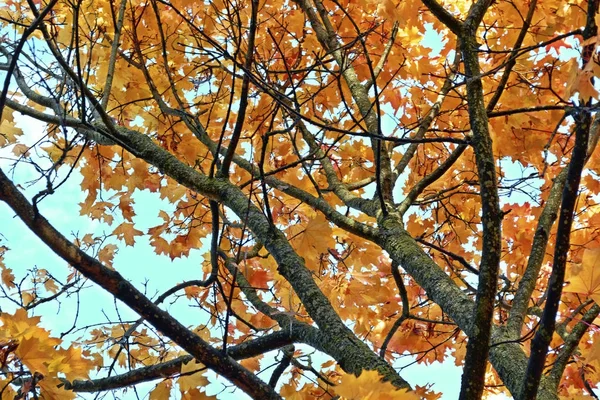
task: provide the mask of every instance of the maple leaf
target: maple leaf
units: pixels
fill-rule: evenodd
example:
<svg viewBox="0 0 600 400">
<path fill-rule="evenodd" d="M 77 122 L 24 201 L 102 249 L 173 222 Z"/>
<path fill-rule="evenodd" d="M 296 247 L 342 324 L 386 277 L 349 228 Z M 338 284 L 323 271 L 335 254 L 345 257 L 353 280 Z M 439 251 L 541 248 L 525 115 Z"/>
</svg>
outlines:
<svg viewBox="0 0 600 400">
<path fill-rule="evenodd" d="M 9 289 L 15 288 L 16 286 L 14 282 L 15 278 L 14 273 L 13 275 L 12 269 L 6 267 L 3 261 L 4 255 L 8 249 L 8 248 L 4 246 L 0 246 L 0 268 L 1 272 L 0 274 L 0 278 L 3 284 Z"/>
<path fill-rule="evenodd" d="M 328 253 L 328 249 L 335 247 L 335 241 L 332 234 L 332 229 L 329 223 L 322 214 L 318 214 L 316 217 L 309 219 L 306 224 L 292 225 L 289 230 L 290 234 L 292 238 L 291 242 L 298 253 L 313 265 L 315 260 L 322 254 Z"/>
<path fill-rule="evenodd" d="M 586 102 L 591 98 L 597 98 L 599 94 L 598 90 L 594 87 L 594 77 L 599 75 L 600 71 L 600 67 L 595 60 L 590 60 L 583 69 L 579 69 L 575 63 L 571 69 L 571 75 L 567 85 L 567 93 L 570 97 L 576 93 L 579 93 L 582 102 Z"/>
<path fill-rule="evenodd" d="M 67 400 L 76 398 L 76 394 L 70 390 L 65 390 L 63 387 L 63 382 L 57 378 L 43 378 L 39 383 L 41 390 L 41 398 L 52 400 L 60 400 L 64 399 Z"/>
<path fill-rule="evenodd" d="M 34 337 L 33 337 L 20 340 L 19 345 L 15 351 L 15 353 L 21 361 L 24 364 L 33 372 L 39 372 L 45 376 L 48 375 L 48 366 L 53 360 L 51 349 L 40 340 Z"/>
<path fill-rule="evenodd" d="M 130 222 L 133 222 L 133 216 L 135 216 L 135 212 L 133 208 L 133 203 L 135 202 L 131 198 L 131 194 L 127 193 L 123 193 L 119 195 L 119 207 L 125 219 Z"/>
<path fill-rule="evenodd" d="M 600 304 L 600 248 L 596 248 L 594 249 L 586 249 L 584 252 L 581 265 L 571 267 L 570 270 L 571 273 L 568 279 L 569 283 L 563 290 L 566 292 L 578 293 L 583 294 L 592 299 L 597 303 Z"/>
<path fill-rule="evenodd" d="M 30 290 L 26 290 L 21 292 L 21 296 L 23 304 L 26 306 L 30 305 L 37 297 L 36 293 L 34 291 Z"/>
<path fill-rule="evenodd" d="M 116 252 L 118 248 L 115 244 L 107 244 L 100 250 L 98 254 L 98 258 L 101 262 L 110 267 L 112 267 L 112 263 Z"/>
<path fill-rule="evenodd" d="M 85 353 L 80 347 L 70 346 L 67 350 L 62 352 L 63 356 L 61 359 L 61 364 L 58 368 L 60 372 L 64 373 L 69 380 L 82 379 L 89 379 L 89 373 L 95 364 L 88 358 L 87 358 Z"/>
<path fill-rule="evenodd" d="M 0 331 L 0 335 L 5 334 L 7 338 L 18 339 L 22 337 L 30 338 L 37 334 L 39 335 L 40 328 L 38 328 L 38 324 L 40 323 L 41 317 L 38 316 L 34 317 L 29 317 L 26 310 L 22 308 L 18 308 L 14 314 L 4 313 L 0 314 L 0 320 L 4 328 Z"/>
<path fill-rule="evenodd" d="M 297 388 L 290 384 L 286 384 L 281 388 L 280 392 L 283 397 L 287 400 L 304 400 L 305 398 L 306 397 L 302 394 L 304 393 L 299 392 Z"/>
<path fill-rule="evenodd" d="M 218 398 L 215 396 L 210 396 L 208 395 L 204 392 L 202 392 L 198 389 L 192 389 L 182 395 L 181 399 L 184 400 L 215 400 Z"/>
<path fill-rule="evenodd" d="M 548 52 L 549 51 L 553 49 L 558 53 L 562 47 L 563 48 L 569 49 L 573 46 L 564 40 L 557 40 L 545 46 L 544 50 Z"/>
<path fill-rule="evenodd" d="M 0 124 L 0 147 L 5 147 L 6 145 L 14 143 L 17 139 L 17 136 L 24 134 L 20 128 L 17 128 L 14 119 L 14 110 L 7 107 L 3 110 L 1 119 Z"/>
<path fill-rule="evenodd" d="M 437 400 L 442 398 L 442 393 L 437 392 L 439 393 L 434 392 L 431 390 L 429 385 L 423 386 L 416 385 L 416 387 L 414 391 L 420 399 L 431 400 Z"/>
<path fill-rule="evenodd" d="M 424 365 L 453 356 L 457 365 L 479 378 L 470 380 L 489 396 L 503 386 L 515 392 L 545 364 L 556 371 L 556 352 L 569 357 L 560 385 L 539 385 L 540 397 L 580 396 L 586 388 L 583 381 L 600 382 L 595 349 L 600 333 L 591 323 L 578 345 L 584 355 L 570 354 L 558 336 L 529 359 L 536 372 L 502 381 L 504 371 L 526 371 L 530 335 L 523 334 L 537 322 L 525 305 L 545 305 L 555 250 L 571 256 L 568 278 L 556 319 L 572 316 L 566 332 L 579 323 L 585 299 L 599 300 L 594 246 L 600 245 L 598 203 L 600 159 L 592 150 L 596 143 L 597 107 L 578 107 L 599 97 L 595 83 L 600 71 L 594 21 L 600 22 L 595 2 L 494 2 L 395 0 L 258 2 L 213 0 L 128 3 L 97 0 L 92 5 L 58 1 L 32 36 L 22 35 L 45 6 L 42 1 L 9 0 L 0 4 L 0 30 L 0 47 L 8 65 L 17 60 L 6 102 L 29 119 L 25 137 L 14 109 L 4 106 L 0 122 L 0 146 L 12 164 L 2 167 L 0 197 L 68 266 L 65 274 L 21 265 L 0 265 L 1 287 L 28 309 L 1 313 L 0 343 L 20 343 L 25 362 L 5 347 L 7 371 L 47 368 L 45 379 L 25 382 L 20 390 L 57 400 L 75 395 L 58 391 L 59 378 L 82 379 L 95 367 L 101 374 L 109 357 L 131 377 L 167 363 L 186 352 L 199 360 L 167 374 L 148 396 L 152 399 L 172 397 L 173 385 L 179 385 L 181 399 L 206 399 L 204 368 L 211 368 L 254 398 L 282 396 L 289 398 L 434 398 L 438 395 L 397 376 L 392 361 L 405 353 L 417 354 Z M 274 388 L 252 383 L 227 356 L 201 358 L 224 345 L 222 332 L 232 346 L 258 343 L 289 328 L 286 342 L 301 342 L 329 361 L 317 372 L 338 385 L 333 388 L 308 382 L 297 363 L 283 374 Z M 84 332 L 82 339 L 70 334 L 58 339 L 33 316 L 58 308 L 57 320 L 72 320 L 67 304 L 86 297 L 92 281 L 141 315 L 120 315 L 110 323 L 82 308 L 70 333 Z M 500 345 L 489 369 L 473 370 L 465 344 L 476 335 L 488 335 L 489 321 L 523 340 L 523 353 L 516 358 Z M 136 238 L 147 233 L 153 251 L 170 266 L 145 274 L 143 267 L 128 281 L 117 274 L 99 274 L 102 264 L 111 268 L 120 247 L 128 245 L 141 261 L 147 248 Z M 71 207 L 67 181 L 80 174 L 82 224 L 47 226 L 50 200 Z M 562 171 L 580 164 L 571 161 L 586 160 L 579 189 L 561 204 Z M 389 338 L 384 359 L 377 354 L 408 299 L 410 315 Z M 486 269 L 502 278 L 484 294 L 472 295 Z M 559 232 L 551 216 L 568 213 L 574 216 L 574 230 Z M 370 369 L 375 365 L 400 388 L 410 384 L 416 393 L 398 391 Z M 193 280 L 208 277 L 215 261 L 219 268 L 211 287 L 194 286 Z M 361 376 L 338 375 L 331 366 L 354 364 Z M 259 375 L 260 354 L 239 362 Z M 478 357 L 488 353 L 487 340 L 471 340 Z M 584 127 L 591 125 L 587 154 L 581 154 Z M 0 224 L 11 236 L 13 212 L 9 211 Z M 130 283 L 143 291 L 131 297 L 123 294 Z M 486 315 L 468 316 L 487 300 Z M 147 231 L 141 227 L 158 213 L 158 221 Z M 166 313 L 151 313 L 156 298 Z M 109 308 L 101 295 L 93 307 Z M 202 322 L 186 306 L 207 315 Z M 80 339 L 90 346 L 85 352 L 75 343 Z M 479 24 L 463 30 L 464 20 Z M 81 279 L 89 284 L 62 286 Z M 72 230 L 77 240 L 65 243 Z M 536 357 L 551 348 L 544 361 Z M 122 382 L 111 371 L 110 382 Z M 186 261 L 195 269 L 179 268 Z"/>
<path fill-rule="evenodd" d="M 111 233 L 117 236 L 117 238 L 125 241 L 126 245 L 131 246 L 135 245 L 135 236 L 139 236 L 144 235 L 142 231 L 135 229 L 135 225 L 131 223 L 123 222 Z"/>
<path fill-rule="evenodd" d="M 18 157 L 23 156 L 28 156 L 30 147 L 24 144 L 17 144 L 13 147 L 12 151 L 14 155 Z"/>
<path fill-rule="evenodd" d="M 11 289 L 17 287 L 14 283 L 15 277 L 10 268 L 7 268 L 3 266 L 0 266 L 1 272 L 1 276 L 2 282 L 7 288 Z"/>
<path fill-rule="evenodd" d="M 3 396 L 9 399 L 13 399 L 18 398 L 19 395 L 17 393 L 12 387 L 11 384 L 11 380 L 0 379 L 0 384 L 3 389 L 4 387 Z"/>
<path fill-rule="evenodd" d="M 254 357 L 242 360 L 240 363 L 247 369 L 255 372 L 260 370 L 260 360 L 264 357 L 261 355 L 257 357 Z"/>
<path fill-rule="evenodd" d="M 252 269 L 249 275 L 248 280 L 252 287 L 259 288 L 264 288 L 268 287 L 268 282 L 272 280 L 272 276 L 268 271 L 260 269 Z"/>
<path fill-rule="evenodd" d="M 596 364 L 600 364 L 600 345 L 597 343 L 592 343 L 592 344 L 588 350 L 587 348 L 584 354 L 587 362 L 590 363 L 595 362 Z"/>
<path fill-rule="evenodd" d="M 52 293 L 57 293 L 59 289 L 55 282 L 52 278 L 47 278 L 44 282 L 44 288 L 48 291 Z"/>
<path fill-rule="evenodd" d="M 172 387 L 172 380 L 164 380 L 155 386 L 155 388 L 151 391 L 149 396 L 149 400 L 158 400 L 169 399 Z"/>
<path fill-rule="evenodd" d="M 399 390 L 390 383 L 383 381 L 381 375 L 376 371 L 369 371 L 365 370 L 357 377 L 352 374 L 346 374 L 342 376 L 340 383 L 335 389 L 336 393 L 344 399 L 351 400 L 407 400 L 416 400 L 420 397 L 406 390 Z"/>
<path fill-rule="evenodd" d="M 196 388 L 205 386 L 209 383 L 207 378 L 203 375 L 206 370 L 205 366 L 195 360 L 192 360 L 186 364 L 182 364 L 181 369 L 181 375 L 177 381 L 181 392 L 183 393 Z"/>
<path fill-rule="evenodd" d="M 170 254 L 170 245 L 168 241 L 161 237 L 153 237 L 150 242 L 150 244 L 154 247 L 156 254 Z"/>
</svg>

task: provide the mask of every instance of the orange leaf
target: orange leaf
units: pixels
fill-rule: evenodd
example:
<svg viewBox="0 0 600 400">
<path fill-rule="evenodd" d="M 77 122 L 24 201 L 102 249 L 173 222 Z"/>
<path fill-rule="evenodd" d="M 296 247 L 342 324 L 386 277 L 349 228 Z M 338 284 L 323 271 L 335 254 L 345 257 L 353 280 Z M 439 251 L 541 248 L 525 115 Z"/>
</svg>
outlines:
<svg viewBox="0 0 600 400">
<path fill-rule="evenodd" d="M 575 93 L 579 93 L 582 102 L 586 102 L 591 98 L 598 98 L 599 93 L 594 86 L 593 79 L 595 75 L 594 68 L 595 63 L 592 59 L 582 71 L 574 66 L 571 72 L 572 76 L 570 78 L 567 86 L 568 88 L 567 92 L 569 96 L 573 96 Z"/>
<path fill-rule="evenodd" d="M 136 229 L 132 223 L 123 222 L 113 231 L 113 235 L 117 235 L 117 238 L 125 241 L 126 245 L 131 246 L 135 245 L 135 236 L 139 236 L 144 235 L 142 231 Z"/>
<path fill-rule="evenodd" d="M 581 266 L 576 267 L 572 267 L 569 283 L 563 290 L 568 292 L 584 294 L 592 299 L 597 303 L 600 304 L 600 248 L 593 249 L 586 249 L 584 252 Z"/>
<path fill-rule="evenodd" d="M 332 229 L 328 222 L 323 215 L 319 214 L 314 218 L 310 219 L 306 225 L 292 225 L 290 228 L 290 233 L 293 238 L 291 241 L 294 247 L 300 256 L 304 258 L 308 261 L 313 261 L 318 258 L 320 254 L 327 253 L 329 248 L 335 247 L 335 242 Z"/>
<path fill-rule="evenodd" d="M 117 249 L 117 246 L 113 244 L 108 244 L 102 248 L 99 252 L 98 254 L 98 258 L 101 262 L 110 267 L 112 267 L 112 262 L 114 258 L 115 253 Z"/>
<path fill-rule="evenodd" d="M 151 391 L 149 396 L 149 400 L 158 400 L 169 399 L 171 391 L 172 385 L 172 380 L 166 380 L 156 385 L 156 387 Z"/>
<path fill-rule="evenodd" d="M 1 271 L 2 269 L 1 276 L 2 282 L 6 287 L 10 289 L 16 287 L 14 283 L 15 277 L 10 268 L 0 267 Z"/>
<path fill-rule="evenodd" d="M 246 359 L 240 361 L 240 364 L 247 369 L 251 371 L 256 372 L 260 370 L 260 360 L 264 357 L 261 355 L 259 356 Z"/>
<path fill-rule="evenodd" d="M 155 251 L 155 253 L 159 255 L 162 254 L 169 254 L 170 252 L 170 244 L 164 238 L 160 237 L 154 237 L 153 239 L 152 237 L 150 244 L 154 247 Z"/>
<path fill-rule="evenodd" d="M 14 146 L 12 150 L 13 154 L 14 154 L 19 157 L 24 155 L 27 156 L 29 155 L 29 151 L 30 147 L 24 144 L 19 143 Z"/>
<path fill-rule="evenodd" d="M 59 289 L 54 280 L 50 278 L 49 278 L 45 280 L 44 284 L 44 288 L 48 291 L 52 293 L 54 293 L 58 292 L 58 288 Z"/>
</svg>

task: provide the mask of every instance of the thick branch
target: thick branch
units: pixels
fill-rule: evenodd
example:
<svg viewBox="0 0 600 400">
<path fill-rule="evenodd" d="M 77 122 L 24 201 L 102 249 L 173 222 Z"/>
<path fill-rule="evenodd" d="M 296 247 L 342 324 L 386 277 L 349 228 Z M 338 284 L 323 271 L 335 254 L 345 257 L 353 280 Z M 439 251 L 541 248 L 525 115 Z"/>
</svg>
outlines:
<svg viewBox="0 0 600 400">
<path fill-rule="evenodd" d="M 426 291 L 428 298 L 438 304 L 442 309 L 469 337 L 475 328 L 472 323 L 474 303 L 438 265 L 426 254 L 418 244 L 403 227 L 399 219 L 393 213 L 379 220 L 380 233 L 376 242 L 389 253 L 393 261 L 398 262 L 401 267 L 408 272 L 418 285 Z M 490 361 L 511 393 L 518 394 L 527 365 L 527 358 L 519 343 L 505 337 L 500 329 L 495 329 L 494 343 L 501 343 L 493 346 L 490 353 Z M 541 388 L 540 399 L 549 400 L 557 400 L 556 394 L 543 381 Z"/>
<path fill-rule="evenodd" d="M 478 25 L 490 1 L 481 1 L 473 5 L 462 34 L 459 38 L 467 83 L 467 97 L 469 112 L 469 120 L 471 128 L 481 195 L 483 242 L 475 309 L 473 324 L 478 327 L 469 338 L 462 381 L 460 398 L 477 400 L 481 398 L 484 389 L 486 369 L 497 286 L 497 280 L 502 248 L 502 239 L 501 232 L 502 214 L 499 204 L 495 161 L 492 149 L 492 143 L 489 132 L 487 113 L 485 108 L 477 49 L 478 45 L 475 38 L 476 27 L 471 27 L 471 23 Z"/>
<path fill-rule="evenodd" d="M 592 129 L 592 117 L 590 111 L 578 109 L 573 117 L 575 126 L 575 142 L 568 169 L 567 177 L 563 192 L 562 201 L 556 236 L 556 240 L 552 271 L 548 285 L 546 302 L 537 332 L 531 344 L 531 354 L 519 399 L 525 400 L 534 399 L 537 394 L 540 379 L 544 370 L 549 345 L 555 330 L 556 319 L 563 287 L 567 259 L 570 247 L 571 228 L 578 199 L 578 192 L 582 172 L 587 158 L 590 134 Z M 595 22 L 595 18 L 598 11 L 598 0 L 588 1 L 586 26 L 582 38 L 586 40 L 596 36 L 598 30 Z M 583 48 L 583 64 L 587 65 L 596 46 L 588 43 Z M 591 106 L 591 99 L 586 105 Z"/>
<path fill-rule="evenodd" d="M 306 267 L 303 259 L 298 256 L 283 233 L 273 228 L 261 210 L 249 202 L 245 194 L 238 188 L 225 180 L 208 178 L 180 161 L 170 153 L 153 143 L 150 138 L 135 131 L 122 127 L 114 128 L 110 131 L 119 144 L 136 156 L 155 166 L 181 184 L 211 199 L 217 200 L 233 210 L 240 218 L 246 221 L 248 226 L 274 257 L 279 266 L 279 272 L 290 282 L 309 313 L 323 332 L 326 352 L 339 354 L 338 362 L 348 372 L 359 372 L 363 369 L 376 369 L 398 387 L 408 387 L 407 383 L 400 377 L 392 367 L 379 357 L 364 343 L 357 338 L 345 325 L 314 281 L 311 273 Z M 319 204 L 323 203 L 328 206 L 324 199 L 313 199 Z M 326 217 L 334 219 L 332 215 L 326 212 Z M 286 190 L 295 191 L 300 190 L 290 187 Z"/>
<path fill-rule="evenodd" d="M 525 400 L 534 399 L 537 393 L 539 382 L 543 373 L 549 345 L 555 329 L 556 315 L 561 297 L 567 259 L 569 253 L 571 229 L 575 207 L 578 198 L 577 194 L 586 156 L 591 117 L 588 112 L 577 113 L 575 118 L 576 130 L 575 144 L 568 170 L 566 183 L 563 191 L 562 202 L 556 237 L 557 237 L 553 261 L 553 266 L 548 288 L 546 303 L 539 327 L 531 345 L 531 353 L 520 399 Z"/>
<path fill-rule="evenodd" d="M 488 9 L 493 2 L 493 0 L 479 0 L 472 5 L 469 11 L 469 13 L 463 24 L 462 29 L 462 33 L 458 35 L 460 36 L 463 34 L 474 35 L 485 15 Z"/>
<path fill-rule="evenodd" d="M 395 262 L 393 262 L 391 267 L 394 280 L 398 288 L 401 297 L 402 305 L 402 311 L 401 315 L 394 323 L 392 327 L 386 336 L 380 350 L 380 356 L 385 357 L 387 347 L 396 332 L 400 327 L 406 319 L 410 318 L 410 304 L 407 291 L 400 273 L 398 264 Z"/>
<path fill-rule="evenodd" d="M 521 279 L 511 307 L 507 324 L 507 334 L 516 340 L 520 335 L 531 296 L 536 286 L 539 274 L 545 256 L 551 229 L 558 215 L 558 211 L 561 203 L 561 196 L 567 176 L 567 168 L 564 168 L 561 172 L 555 179 L 550 189 L 548 197 L 539 218 L 533 240 L 532 247 L 524 273 Z"/>
<path fill-rule="evenodd" d="M 70 382 L 63 380 L 65 389 L 77 392 L 97 392 L 118 389 L 161 378 L 166 378 L 171 377 L 180 373 L 182 364 L 186 364 L 195 358 L 190 355 L 185 355 L 169 361 L 139 368 L 122 374 L 110 377 L 91 380 L 77 380 Z M 287 345 L 293 342 L 294 338 L 289 331 L 278 331 L 268 335 L 239 344 L 228 348 L 227 352 L 228 356 L 236 360 L 251 358 L 282 347 Z"/>
<path fill-rule="evenodd" d="M 562 194 L 567 177 L 568 166 L 566 167 L 555 177 L 537 224 L 527 265 L 523 276 L 519 282 L 519 286 L 513 300 L 506 327 L 508 335 L 516 339 L 520 336 L 521 331 L 531 296 L 535 288 L 540 270 L 544 259 L 551 229 L 558 215 L 558 211 L 560 207 Z M 600 133 L 600 118 L 596 117 L 590 130 L 589 138 L 586 153 L 586 162 L 590 158 L 597 144 Z"/>
<path fill-rule="evenodd" d="M 450 13 L 440 4 L 435 0 L 422 0 L 423 3 L 437 19 L 449 28 L 453 33 L 457 34 L 461 31 L 462 27 L 462 22 L 456 18 Z"/>
</svg>

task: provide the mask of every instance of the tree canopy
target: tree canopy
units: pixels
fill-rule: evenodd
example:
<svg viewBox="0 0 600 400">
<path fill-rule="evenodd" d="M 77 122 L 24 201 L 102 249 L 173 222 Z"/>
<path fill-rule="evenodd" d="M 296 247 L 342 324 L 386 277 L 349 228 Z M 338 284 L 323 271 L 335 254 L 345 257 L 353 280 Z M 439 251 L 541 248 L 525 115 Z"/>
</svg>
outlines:
<svg viewBox="0 0 600 400">
<path fill-rule="evenodd" d="M 59 272 L 10 263 L 11 243 L 0 235 L 0 389 L 2 398 L 71 399 L 82 393 L 119 391 L 152 381 L 150 400 L 215 398 L 206 391 L 209 369 L 255 399 L 436 399 L 440 394 L 405 380 L 397 361 L 411 354 L 419 364 L 453 361 L 463 369 L 460 399 L 477 399 L 499 391 L 518 399 L 574 399 L 591 395 L 600 379 L 600 335 L 596 319 L 600 311 L 600 156 L 594 152 L 600 132 L 595 78 L 600 72 L 598 49 L 598 0 L 549 1 L 352 0 L 210 0 L 5 0 L 0 6 L 0 70 L 4 79 L 0 99 L 0 200 L 5 203 L 0 233 L 15 216 L 65 263 Z M 134 310 L 138 317 L 109 322 L 99 314 L 94 324 L 72 323 L 75 329 L 61 334 L 44 326 L 49 304 L 65 304 L 60 313 L 74 314 L 73 298 L 97 286 L 115 298 L 114 308 Z M 172 288 L 147 278 L 144 250 L 137 252 L 138 263 L 116 263 L 116 252 L 146 242 L 162 260 L 162 274 L 169 274 L 169 261 L 189 256 L 200 267 Z M 58 197 L 68 211 L 98 222 L 87 232 L 60 231 L 43 204 Z M 61 188 L 70 179 L 79 180 L 84 199 L 77 206 Z M 161 221 L 150 228 L 140 226 L 143 219 Z M 138 201 L 145 191 L 157 201 Z"/>
</svg>

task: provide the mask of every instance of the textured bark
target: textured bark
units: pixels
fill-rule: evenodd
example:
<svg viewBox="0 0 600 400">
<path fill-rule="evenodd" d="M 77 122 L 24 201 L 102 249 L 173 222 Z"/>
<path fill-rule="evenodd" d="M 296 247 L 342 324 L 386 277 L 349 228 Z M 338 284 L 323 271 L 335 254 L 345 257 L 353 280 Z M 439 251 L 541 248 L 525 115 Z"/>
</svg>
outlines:
<svg viewBox="0 0 600 400">
<path fill-rule="evenodd" d="M 501 231 L 502 215 L 499 204 L 495 161 L 492 151 L 492 144 L 489 132 L 487 114 L 484 102 L 482 86 L 475 34 L 479 21 L 473 24 L 475 29 L 468 29 L 469 18 L 466 20 L 464 31 L 459 38 L 465 69 L 470 126 L 473 134 L 473 142 L 481 197 L 483 241 L 475 310 L 473 317 L 474 328 L 469 338 L 462 381 L 460 398 L 464 400 L 477 400 L 481 398 L 484 389 L 486 368 L 490 342 L 499 267 L 502 250 L 502 240 Z M 481 7 L 481 19 L 490 2 L 481 1 L 473 7 Z"/>
<path fill-rule="evenodd" d="M 439 305 L 443 310 L 469 337 L 474 329 L 472 316 L 475 303 L 465 295 L 445 272 L 428 256 L 414 239 L 405 230 L 397 217 L 392 214 L 378 221 L 381 229 L 377 243 L 390 254 L 391 258 L 410 274 L 413 279 L 425 290 L 429 298 Z M 516 395 L 520 392 L 523 379 L 527 366 L 527 358 L 520 344 L 515 341 L 505 334 L 503 328 L 494 328 L 492 337 L 493 344 L 490 350 L 490 361 L 510 392 Z M 542 379 L 538 398 L 545 400 L 556 400 L 558 397 L 555 391 Z"/>
<path fill-rule="evenodd" d="M 546 252 L 550 231 L 558 215 L 558 211 L 560 207 L 563 188 L 566 181 L 567 173 L 566 167 L 555 179 L 550 191 L 548 198 L 540 215 L 534 236 L 532 246 L 527 265 L 514 299 L 507 323 L 508 334 L 515 340 L 520 336 L 527 309 L 532 294 L 536 286 L 539 274 Z"/>
<path fill-rule="evenodd" d="M 589 112 L 583 111 L 575 117 L 576 131 L 575 145 L 567 174 L 567 178 L 563 192 L 561 208 L 557 231 L 557 238 L 554 255 L 552 272 L 548 286 L 546 303 L 539 327 L 531 344 L 531 353 L 521 392 L 518 399 L 527 400 L 536 398 L 541 377 L 544 371 L 548 348 L 555 330 L 556 321 L 565 275 L 567 258 L 569 253 L 571 228 L 573 220 L 573 215 L 578 197 L 577 194 L 583 168 L 585 164 L 589 133 L 591 125 L 591 116 Z"/>
</svg>

